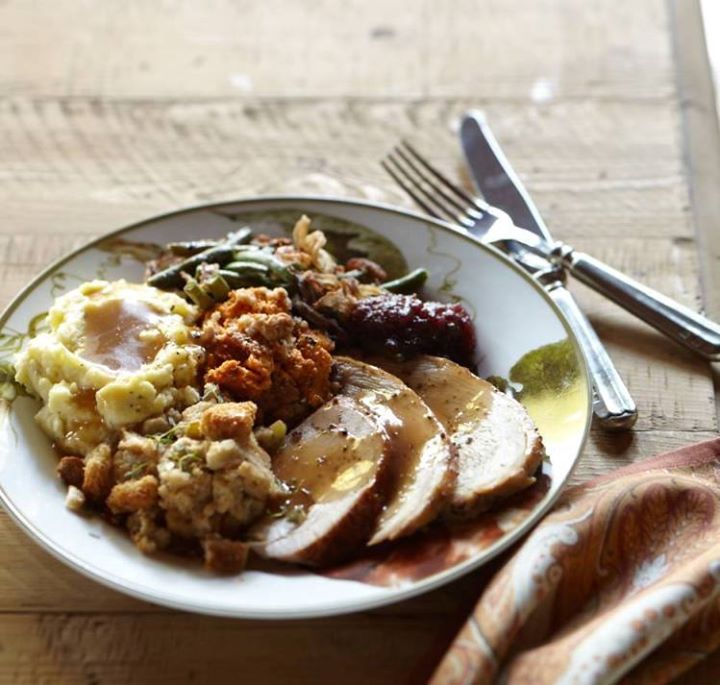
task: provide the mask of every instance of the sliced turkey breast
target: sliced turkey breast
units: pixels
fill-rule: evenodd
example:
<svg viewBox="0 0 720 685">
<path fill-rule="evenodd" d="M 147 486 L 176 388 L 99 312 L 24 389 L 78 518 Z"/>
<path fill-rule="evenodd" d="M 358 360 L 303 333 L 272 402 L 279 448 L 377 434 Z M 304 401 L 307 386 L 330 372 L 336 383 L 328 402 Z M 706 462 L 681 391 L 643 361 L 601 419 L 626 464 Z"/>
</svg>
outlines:
<svg viewBox="0 0 720 685">
<path fill-rule="evenodd" d="M 265 557 L 316 566 L 339 562 L 365 544 L 374 529 L 391 484 L 390 441 L 378 416 L 368 411 L 358 400 L 345 396 L 338 396 L 319 409 L 289 434 L 280 450 L 273 459 L 273 469 L 276 475 L 291 487 L 292 493 L 283 507 L 283 516 L 269 517 L 253 528 L 250 536 L 261 539 L 253 548 Z"/>
<path fill-rule="evenodd" d="M 444 429 L 428 406 L 417 394 L 395 376 L 372 365 L 346 357 L 337 357 L 335 365 L 336 378 L 341 384 L 343 394 L 356 400 L 374 414 L 382 416 L 391 441 L 393 477 L 393 488 L 368 544 L 374 544 L 408 535 L 435 518 L 445 505 L 454 486 L 456 473 L 455 452 Z"/>
<path fill-rule="evenodd" d="M 423 398 L 445 428 L 458 452 L 458 474 L 450 504 L 450 513 L 458 515 L 472 515 L 488 509 L 494 502 L 529 486 L 535 481 L 533 476 L 544 455 L 542 440 L 523 406 L 462 366 L 443 358 L 424 355 L 405 362 L 375 358 L 371 360 L 400 378 Z"/>
</svg>

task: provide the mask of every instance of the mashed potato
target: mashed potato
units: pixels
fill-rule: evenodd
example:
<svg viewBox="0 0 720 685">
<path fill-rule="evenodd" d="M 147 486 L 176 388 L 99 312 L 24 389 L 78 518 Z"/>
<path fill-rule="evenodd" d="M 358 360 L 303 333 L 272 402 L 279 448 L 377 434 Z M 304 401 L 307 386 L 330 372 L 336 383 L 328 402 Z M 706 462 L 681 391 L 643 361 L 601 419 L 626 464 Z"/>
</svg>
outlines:
<svg viewBox="0 0 720 685">
<path fill-rule="evenodd" d="M 203 349 L 192 343 L 190 326 L 197 317 L 196 309 L 177 295 L 144 285 L 121 282 L 91 281 L 58 298 L 48 314 L 49 331 L 30 340 L 16 359 L 16 377 L 29 391 L 43 400 L 44 406 L 37 415 L 38 423 L 63 451 L 85 455 L 99 443 L 110 439 L 113 432 L 175 408 L 181 409 L 198 401 L 197 384 L 198 369 L 203 357 Z"/>
</svg>

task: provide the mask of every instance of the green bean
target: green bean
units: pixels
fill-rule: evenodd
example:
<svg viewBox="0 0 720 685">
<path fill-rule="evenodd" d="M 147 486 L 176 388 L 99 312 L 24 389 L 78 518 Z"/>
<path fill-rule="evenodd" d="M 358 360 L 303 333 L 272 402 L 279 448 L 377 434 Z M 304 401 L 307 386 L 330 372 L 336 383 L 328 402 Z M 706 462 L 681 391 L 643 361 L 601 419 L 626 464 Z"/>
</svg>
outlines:
<svg viewBox="0 0 720 685">
<path fill-rule="evenodd" d="M 236 246 L 241 246 L 249 242 L 252 237 L 253 230 L 249 226 L 245 226 L 229 234 L 225 240 L 230 244 Z"/>
<path fill-rule="evenodd" d="M 394 280 L 381 284 L 381 287 L 389 292 L 405 294 L 417 292 L 422 286 L 428 278 L 428 272 L 424 269 L 420 268 L 414 270 L 403 276 Z"/>
<path fill-rule="evenodd" d="M 213 306 L 214 303 L 212 298 L 205 292 L 195 279 L 189 279 L 183 289 L 184 293 L 199 307 L 202 309 L 207 309 Z"/>
<path fill-rule="evenodd" d="M 227 296 L 230 289 L 229 285 L 220 274 L 215 274 L 205 282 L 201 286 L 206 293 L 215 301 L 218 302 L 224 300 Z"/>
<path fill-rule="evenodd" d="M 249 245 L 243 245 L 236 249 L 235 261 L 254 262 L 268 266 L 273 272 L 276 278 L 280 278 L 284 282 L 289 284 L 292 280 L 292 274 L 290 270 L 291 265 L 277 257 L 273 248 L 265 246 Z"/>
<path fill-rule="evenodd" d="M 270 270 L 269 266 L 243 259 L 243 260 L 232 261 L 224 266 L 224 270 L 235 272 L 252 271 L 263 274 L 267 274 Z"/>
<path fill-rule="evenodd" d="M 217 273 L 227 282 L 231 289 L 235 289 L 239 288 L 244 287 L 248 284 L 248 279 L 235 272 L 222 269 Z"/>
<path fill-rule="evenodd" d="M 233 233 L 229 234 L 227 238 L 216 245 L 200 252 L 151 276 L 147 281 L 148 285 L 164 289 L 180 288 L 183 284 L 182 272 L 194 273 L 196 268 L 202 263 L 216 263 L 222 266 L 233 259 L 235 248 L 250 239 L 252 232 L 249 227 L 244 227 Z"/>
<path fill-rule="evenodd" d="M 258 250 L 256 251 L 245 251 L 236 253 L 234 260 L 248 262 L 254 262 L 265 265 L 274 269 L 287 269 L 287 264 L 278 259 L 271 253 Z"/>
<path fill-rule="evenodd" d="M 272 254 L 274 250 L 269 246 L 253 244 L 240 244 L 235 248 L 238 253 L 251 251 L 252 252 L 263 252 L 268 254 Z"/>
<path fill-rule="evenodd" d="M 196 240 L 198 241 L 175 242 L 167 244 L 167 248 L 173 255 L 188 257 L 186 256 L 191 256 L 217 245 L 219 241 L 209 240 Z"/>
<path fill-rule="evenodd" d="M 266 278 L 267 282 L 263 284 L 270 286 L 275 285 L 287 286 L 291 284 L 293 280 L 292 275 L 286 264 L 276 259 L 269 255 L 256 255 L 250 252 L 244 252 L 239 255 L 236 255 L 237 259 L 224 267 L 228 270 L 242 272 L 248 272 L 259 267 L 265 269 Z"/>
<path fill-rule="evenodd" d="M 233 274 L 234 278 L 232 284 L 234 288 L 257 286 L 273 287 L 275 284 L 273 280 L 272 272 L 266 266 L 248 262 L 234 262 L 232 269 L 223 270 Z"/>
<path fill-rule="evenodd" d="M 183 278 L 182 273 L 195 273 L 196 268 L 204 263 L 217 263 L 221 265 L 225 264 L 233 258 L 234 250 L 233 246 L 219 245 L 212 248 L 205 250 L 159 272 L 150 277 L 147 282 L 149 285 L 164 289 L 179 288 L 183 283 Z"/>
</svg>

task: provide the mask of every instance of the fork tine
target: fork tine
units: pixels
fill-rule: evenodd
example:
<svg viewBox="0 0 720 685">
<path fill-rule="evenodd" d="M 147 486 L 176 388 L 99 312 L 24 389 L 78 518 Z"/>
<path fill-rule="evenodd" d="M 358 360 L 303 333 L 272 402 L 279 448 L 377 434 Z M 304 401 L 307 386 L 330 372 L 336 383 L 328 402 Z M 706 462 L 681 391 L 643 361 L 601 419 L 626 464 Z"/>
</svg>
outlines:
<svg viewBox="0 0 720 685">
<path fill-rule="evenodd" d="M 443 204 L 438 197 L 429 192 L 425 187 L 423 183 L 423 177 L 415 178 L 406 165 L 402 164 L 397 155 L 391 153 L 386 157 L 388 165 L 392 165 L 397 175 L 403 178 L 406 182 L 401 187 L 426 211 L 432 216 L 444 220 L 457 221 L 465 217 L 458 217 L 454 209 Z"/>
<path fill-rule="evenodd" d="M 432 214 L 437 218 L 460 224 L 471 230 L 483 217 L 483 213 L 479 212 L 472 207 L 463 207 L 453 200 L 440 188 L 436 182 L 423 172 L 396 147 L 386 158 L 394 164 L 395 170 L 401 175 L 414 191 L 411 195 L 415 200 L 420 194 L 423 198 L 421 207 L 425 208 L 429 204 L 437 208 Z M 441 216 L 437 217 L 439 209 Z"/>
<path fill-rule="evenodd" d="M 478 201 L 458 185 L 452 182 L 432 165 L 406 140 L 402 140 L 401 144 L 414 159 L 425 169 L 466 204 L 477 207 L 481 211 L 481 207 L 478 206 Z"/>
<path fill-rule="evenodd" d="M 428 214 L 434 217 L 459 224 L 475 235 L 485 235 L 496 222 L 504 218 L 509 221 L 506 214 L 489 206 L 483 201 L 473 197 L 447 178 L 424 158 L 406 141 L 402 141 L 386 157 L 381 163 L 383 167 L 400 187 Z"/>
<path fill-rule="evenodd" d="M 429 205 L 405 182 L 401 176 L 396 173 L 387 161 L 384 160 L 380 162 L 383 168 L 409 197 L 427 214 L 437 219 L 443 218 Z M 388 159 L 392 159 L 390 156 Z"/>
<path fill-rule="evenodd" d="M 430 176 L 417 165 L 402 148 L 401 146 L 397 146 L 394 151 L 414 173 L 419 178 L 447 203 L 453 208 L 455 212 L 460 214 L 467 213 L 469 209 L 466 204 L 461 203 L 445 191 L 442 186 L 437 183 L 432 176 Z"/>
<path fill-rule="evenodd" d="M 391 152 L 386 159 L 386 164 L 394 170 L 393 178 L 402 182 L 402 186 L 421 208 L 436 218 L 453 223 L 458 223 L 469 229 L 476 225 L 478 217 L 471 214 L 471 210 L 461 208 L 458 212 L 456 205 L 442 201 L 446 194 L 437 192 L 437 185 L 427 180 L 426 176 L 415 174 L 416 169 L 406 162 L 404 158 L 400 156 L 395 152 Z M 426 186 L 430 187 L 431 193 Z"/>
</svg>

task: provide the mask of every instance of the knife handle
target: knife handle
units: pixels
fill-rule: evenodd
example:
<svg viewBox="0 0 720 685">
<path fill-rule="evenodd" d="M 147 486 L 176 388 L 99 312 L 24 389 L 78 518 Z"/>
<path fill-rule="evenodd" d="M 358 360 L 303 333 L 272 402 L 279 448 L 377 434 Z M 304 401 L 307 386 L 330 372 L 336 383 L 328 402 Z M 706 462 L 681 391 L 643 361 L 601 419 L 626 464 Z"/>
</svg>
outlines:
<svg viewBox="0 0 720 685">
<path fill-rule="evenodd" d="M 711 361 L 720 361 L 720 326 L 706 317 L 654 290 L 643 285 L 600 261 L 581 252 L 576 252 L 568 246 L 560 244 L 558 253 L 563 265 L 579 280 L 610 299 L 631 313 L 645 321 L 667 336 Z"/>
<path fill-rule="evenodd" d="M 633 426 L 637 418 L 637 408 L 622 379 L 592 326 L 581 310 L 571 294 L 560 281 L 546 285 L 547 291 L 564 315 L 568 323 L 575 334 L 588 364 L 594 388 L 593 413 L 603 427 L 609 430 L 627 430 Z"/>
</svg>

